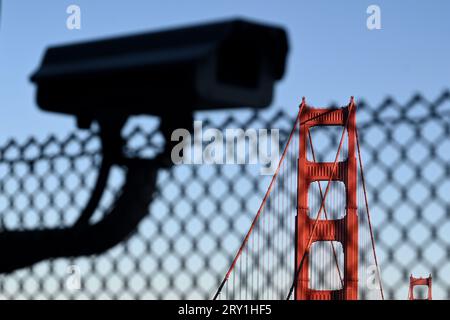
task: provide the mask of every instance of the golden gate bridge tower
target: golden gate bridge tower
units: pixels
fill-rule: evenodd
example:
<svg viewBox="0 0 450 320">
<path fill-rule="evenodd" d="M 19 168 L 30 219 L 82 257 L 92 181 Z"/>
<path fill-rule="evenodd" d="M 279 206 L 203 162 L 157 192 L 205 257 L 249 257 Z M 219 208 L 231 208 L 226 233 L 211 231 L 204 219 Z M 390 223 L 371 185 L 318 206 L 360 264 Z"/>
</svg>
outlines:
<svg viewBox="0 0 450 320">
<path fill-rule="evenodd" d="M 355 300 L 358 296 L 358 227 L 357 204 L 357 171 L 356 148 L 356 109 L 352 98 L 348 107 L 336 109 L 316 109 L 303 105 L 300 117 L 300 144 L 298 168 L 297 243 L 296 254 L 297 266 L 299 272 L 296 285 L 295 298 L 301 300 Z M 315 290 L 309 288 L 309 259 L 308 254 L 311 244 L 316 241 L 335 241 L 342 244 L 344 259 L 344 269 L 340 280 L 344 283 L 340 290 Z M 334 162 L 324 162 L 308 161 L 307 156 L 307 146 L 311 135 L 309 129 L 316 126 L 338 126 L 348 129 L 343 130 L 337 154 Z M 346 207 L 338 208 L 338 210 L 346 210 L 343 218 L 335 220 L 318 220 L 325 208 L 325 201 L 330 189 L 331 181 L 341 181 L 345 186 Z M 328 181 L 326 190 L 322 194 L 322 201 L 316 220 L 309 217 L 308 196 L 311 183 Z M 348 140 L 348 154 L 346 160 L 338 161 L 344 142 L 344 138 Z M 344 135 L 347 130 L 347 137 Z"/>
<path fill-rule="evenodd" d="M 427 295 L 425 299 L 426 300 L 432 300 L 432 278 L 431 274 L 427 277 L 425 278 L 421 277 L 419 278 L 413 277 L 412 273 L 410 276 L 410 282 L 408 294 L 408 299 L 411 300 L 420 300 L 414 296 L 414 287 L 417 286 L 426 286 L 427 288 Z"/>
<path fill-rule="evenodd" d="M 366 286 L 377 292 L 380 299 L 384 297 L 371 222 L 356 120 L 356 105 L 352 96 L 349 105 L 339 108 L 317 108 L 309 106 L 303 98 L 296 118 L 269 186 L 245 236 L 215 294 L 213 299 L 285 299 L 308 300 L 355 300 L 360 298 L 361 287 Z M 338 128 L 336 152 L 333 156 L 334 161 L 321 161 L 320 156 L 314 148 L 312 132 L 315 128 L 331 128 Z M 320 254 L 314 255 L 316 244 L 327 245 L 321 247 Z M 328 287 L 315 285 L 329 278 Z M 371 263 L 366 259 L 359 258 L 371 256 Z"/>
</svg>

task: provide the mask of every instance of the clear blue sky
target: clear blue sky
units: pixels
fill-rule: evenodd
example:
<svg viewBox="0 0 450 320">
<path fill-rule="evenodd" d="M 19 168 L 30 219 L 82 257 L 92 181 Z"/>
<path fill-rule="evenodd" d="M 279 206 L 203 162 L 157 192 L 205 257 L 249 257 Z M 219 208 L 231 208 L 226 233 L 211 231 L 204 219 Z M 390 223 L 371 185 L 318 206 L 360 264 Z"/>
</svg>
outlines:
<svg viewBox="0 0 450 320">
<path fill-rule="evenodd" d="M 275 23 L 286 27 L 289 34 L 291 49 L 288 62 L 288 71 L 283 81 L 278 85 L 273 106 L 291 109 L 293 114 L 301 96 L 305 95 L 313 105 L 322 105 L 334 102 L 345 105 L 350 95 L 365 98 L 375 105 L 387 94 L 392 94 L 401 101 L 405 101 L 415 92 L 419 90 L 432 100 L 444 89 L 449 87 L 450 60 L 450 2 L 445 0 L 425 1 L 311 1 L 293 0 L 283 1 L 231 0 L 149 1 L 143 0 L 123 1 L 91 0 L 51 1 L 3 0 L 3 18 L 0 34 L 0 134 L 3 140 L 12 135 L 22 139 L 30 135 L 44 136 L 51 132 L 58 133 L 70 131 L 75 123 L 69 118 L 39 112 L 35 104 L 34 89 L 29 80 L 29 76 L 39 64 L 45 48 L 50 45 L 114 35 L 153 30 L 159 28 L 237 16 Z M 71 4 L 80 5 L 82 12 L 82 30 L 67 30 L 66 25 L 66 7 Z M 366 27 L 367 8 L 371 3 L 381 6 L 382 30 L 369 31 Z"/>
</svg>

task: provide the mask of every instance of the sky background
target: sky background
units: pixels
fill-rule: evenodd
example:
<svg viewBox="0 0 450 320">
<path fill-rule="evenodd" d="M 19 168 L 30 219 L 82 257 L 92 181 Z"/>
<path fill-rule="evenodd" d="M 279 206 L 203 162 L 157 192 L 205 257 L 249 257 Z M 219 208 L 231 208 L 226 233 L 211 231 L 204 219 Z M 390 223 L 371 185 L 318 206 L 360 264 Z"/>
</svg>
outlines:
<svg viewBox="0 0 450 320">
<path fill-rule="evenodd" d="M 35 90 L 29 80 L 30 75 L 39 65 L 46 47 L 50 45 L 137 32 L 239 16 L 277 24 L 285 27 L 289 35 L 290 45 L 287 73 L 276 89 L 276 94 L 272 105 L 286 109 L 294 114 L 301 97 L 305 95 L 312 105 L 327 105 L 332 102 L 346 104 L 350 96 L 363 97 L 376 106 L 387 94 L 392 94 L 402 103 L 418 90 L 432 100 L 449 85 L 450 65 L 450 43 L 448 39 L 450 28 L 450 2 L 442 0 L 428 1 L 305 1 L 298 0 L 280 1 L 233 0 L 219 1 L 192 0 L 188 1 L 151 1 L 135 0 L 131 1 L 81 0 L 76 1 L 50 0 L 38 1 L 4 0 L 0 37 L 0 136 L 4 139 L 12 136 L 22 139 L 31 135 L 45 136 L 51 133 L 68 132 L 74 128 L 74 120 L 68 117 L 40 112 L 35 103 Z M 82 30 L 70 30 L 66 28 L 67 8 L 71 3 L 81 6 Z M 369 31 L 366 26 L 367 8 L 372 3 L 381 7 L 382 29 Z"/>
<path fill-rule="evenodd" d="M 39 1 L 3 0 L 0 42 L 0 142 L 13 138 L 22 141 L 31 136 L 45 137 L 51 133 L 62 135 L 72 132 L 75 128 L 75 121 L 70 117 L 40 112 L 35 103 L 35 90 L 28 78 L 39 65 L 46 47 L 52 45 L 127 34 L 233 17 L 249 18 L 257 21 L 273 23 L 285 27 L 289 35 L 290 47 L 286 74 L 277 86 L 272 108 L 281 108 L 294 115 L 302 95 L 306 96 L 309 103 L 315 106 L 322 106 L 334 103 L 346 105 L 351 95 L 364 98 L 372 105 L 378 105 L 388 95 L 392 95 L 402 104 L 409 100 L 414 93 L 420 92 L 430 100 L 437 98 L 444 90 L 449 88 L 450 59 L 450 2 L 445 0 L 425 1 L 271 1 L 242 0 L 210 1 L 143 1 L 81 0 L 77 1 L 47 0 Z M 82 30 L 70 30 L 66 28 L 67 8 L 71 3 L 81 6 Z M 371 3 L 381 7 L 381 30 L 368 30 L 366 26 L 367 8 Z"/>
</svg>

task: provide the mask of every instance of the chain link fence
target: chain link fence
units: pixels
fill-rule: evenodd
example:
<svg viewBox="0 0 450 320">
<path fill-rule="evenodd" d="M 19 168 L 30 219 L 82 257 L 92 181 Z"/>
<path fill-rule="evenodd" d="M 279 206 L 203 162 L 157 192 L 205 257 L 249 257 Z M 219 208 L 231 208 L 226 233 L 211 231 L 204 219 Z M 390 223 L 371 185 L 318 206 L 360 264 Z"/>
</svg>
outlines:
<svg viewBox="0 0 450 320">
<path fill-rule="evenodd" d="M 0 277 L 0 297 L 7 299 L 209 299 L 214 294 L 258 208 L 270 181 L 270 176 L 261 176 L 257 165 L 179 165 L 159 173 L 157 194 L 149 209 L 149 214 L 140 224 L 136 233 L 120 245 L 98 256 L 48 261 Z M 450 299 L 450 93 L 446 92 L 432 102 L 417 94 L 403 105 L 388 97 L 380 106 L 373 106 L 359 98 L 357 118 L 376 245 L 387 299 L 403 299 L 407 298 L 409 275 L 426 276 L 431 273 L 433 277 L 433 299 Z M 22 144 L 10 139 L 0 147 L 0 213 L 2 229 L 33 229 L 69 226 L 75 221 L 88 199 L 94 185 L 101 156 L 99 139 L 95 129 L 88 132 L 77 132 L 65 138 L 52 136 L 44 140 L 30 139 Z M 284 144 L 291 129 L 297 109 L 290 112 L 273 110 L 259 112 L 241 112 L 217 115 L 203 114 L 204 126 L 218 128 L 280 128 L 280 145 Z M 129 152 L 150 157 L 160 148 L 161 139 L 154 126 L 138 124 L 126 128 Z M 117 195 L 124 180 L 124 171 L 116 167 L 109 178 L 107 190 L 93 219 L 100 219 Z M 317 152 L 321 160 L 338 145 L 339 136 L 328 133 L 321 136 Z"/>
</svg>

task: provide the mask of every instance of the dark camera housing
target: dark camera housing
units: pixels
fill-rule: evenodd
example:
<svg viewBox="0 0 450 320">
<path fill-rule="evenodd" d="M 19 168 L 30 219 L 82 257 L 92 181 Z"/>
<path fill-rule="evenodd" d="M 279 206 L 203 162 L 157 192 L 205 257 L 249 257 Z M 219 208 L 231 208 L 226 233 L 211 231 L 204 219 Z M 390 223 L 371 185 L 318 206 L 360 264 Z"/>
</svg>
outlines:
<svg viewBox="0 0 450 320">
<path fill-rule="evenodd" d="M 160 116 L 162 118 L 199 110 L 245 107 L 258 108 L 266 107 L 271 103 L 275 81 L 281 79 L 284 73 L 288 45 L 286 32 L 281 28 L 236 19 L 228 21 L 91 42 L 49 48 L 45 54 L 41 66 L 31 77 L 32 81 L 37 84 L 37 101 L 40 108 L 49 111 L 75 115 L 83 118 L 94 119 L 99 116 L 111 114 L 127 116 L 145 114 Z"/>
</svg>

